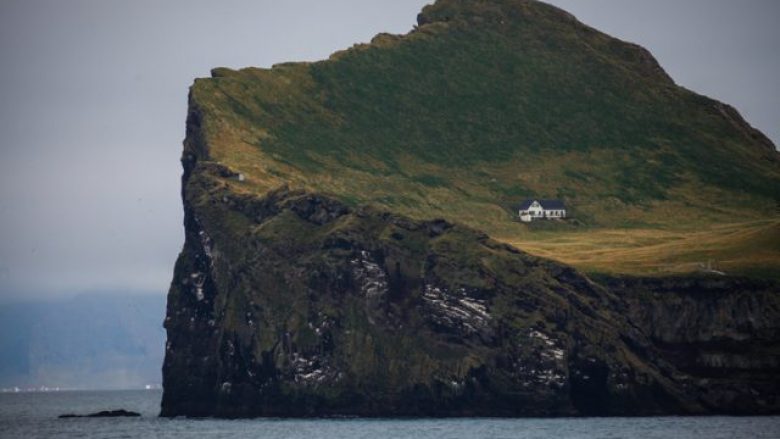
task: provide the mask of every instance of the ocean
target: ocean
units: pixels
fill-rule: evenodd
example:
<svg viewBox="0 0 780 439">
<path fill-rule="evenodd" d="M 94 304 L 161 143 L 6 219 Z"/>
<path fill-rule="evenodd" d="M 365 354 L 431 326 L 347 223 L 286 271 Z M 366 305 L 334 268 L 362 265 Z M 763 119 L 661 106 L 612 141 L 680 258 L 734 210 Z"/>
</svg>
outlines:
<svg viewBox="0 0 780 439">
<path fill-rule="evenodd" d="M 341 439 L 440 438 L 453 439 L 480 438 L 501 439 L 648 438 L 679 439 L 780 438 L 780 417 L 667 417 L 645 418 L 569 418 L 547 419 L 421 419 L 417 420 L 333 419 L 298 420 L 266 419 L 244 420 L 218 420 L 162 419 L 157 417 L 161 395 L 159 390 L 119 391 L 27 393 L 0 393 L 0 437 L 29 439 L 38 438 L 222 438 L 239 439 L 246 438 L 315 439 L 336 438 Z M 68 413 L 85 414 L 103 410 L 121 408 L 142 413 L 140 418 L 93 418 L 57 419 L 58 415 Z"/>
</svg>

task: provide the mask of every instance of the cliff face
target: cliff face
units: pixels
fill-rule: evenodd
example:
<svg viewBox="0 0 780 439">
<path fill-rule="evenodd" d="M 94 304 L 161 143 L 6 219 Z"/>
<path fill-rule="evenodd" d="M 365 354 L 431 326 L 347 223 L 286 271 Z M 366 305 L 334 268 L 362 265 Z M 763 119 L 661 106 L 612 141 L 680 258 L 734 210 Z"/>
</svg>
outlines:
<svg viewBox="0 0 780 439">
<path fill-rule="evenodd" d="M 385 213 L 349 208 L 324 196 L 280 190 L 261 198 L 236 196 L 219 187 L 220 168 L 205 165 L 189 177 L 187 245 L 178 263 L 170 295 L 163 415 L 219 416 L 398 415 L 565 415 L 581 413 L 658 413 L 668 407 L 688 404 L 675 395 L 679 390 L 653 365 L 640 358 L 619 336 L 624 333 L 638 346 L 648 342 L 621 318 L 609 294 L 569 268 L 535 258 L 489 240 L 484 235 L 442 221 L 417 222 Z"/>
<path fill-rule="evenodd" d="M 591 203 L 601 213 L 603 200 L 637 203 L 653 200 L 673 206 L 702 206 L 709 196 L 738 188 L 744 200 L 758 200 L 750 212 L 760 216 L 778 183 L 777 155 L 735 112 L 676 86 L 646 51 L 595 32 L 553 7 L 527 0 L 442 0 L 422 12 L 419 29 L 404 37 L 385 35 L 321 63 L 281 65 L 271 69 L 215 70 L 211 79 L 197 80 L 191 91 L 184 154 L 183 193 L 186 239 L 168 296 L 162 416 L 523 416 L 778 413 L 778 286 L 735 279 L 677 278 L 669 279 L 601 278 L 596 283 L 572 268 L 499 243 L 476 229 L 516 232 L 518 226 L 495 203 L 537 190 Z M 536 177 L 517 176 L 517 168 L 554 161 Z M 677 189 L 686 177 L 708 188 L 685 195 Z M 553 181 L 559 187 L 528 186 Z"/>
<path fill-rule="evenodd" d="M 185 160 L 186 244 L 177 264 L 169 297 L 162 415 L 241 417 L 354 415 L 369 416 L 498 416 L 639 415 L 681 413 L 777 413 L 779 296 L 775 285 L 725 280 L 655 280 L 607 279 L 598 285 L 569 267 L 535 257 L 491 240 L 482 233 L 441 220 L 422 222 L 368 208 L 351 208 L 327 196 L 282 188 L 261 196 L 237 193 L 229 185 L 240 177 L 222 165 L 207 161 Z"/>
<path fill-rule="evenodd" d="M 646 335 L 662 357 L 676 366 L 679 371 L 695 378 L 692 382 L 703 403 L 712 411 L 741 414 L 776 413 L 780 404 L 778 397 L 780 393 L 780 309 L 780 288 L 776 283 L 742 279 L 694 277 L 660 279 L 605 279 L 604 284 L 627 304 L 629 319 Z"/>
</svg>

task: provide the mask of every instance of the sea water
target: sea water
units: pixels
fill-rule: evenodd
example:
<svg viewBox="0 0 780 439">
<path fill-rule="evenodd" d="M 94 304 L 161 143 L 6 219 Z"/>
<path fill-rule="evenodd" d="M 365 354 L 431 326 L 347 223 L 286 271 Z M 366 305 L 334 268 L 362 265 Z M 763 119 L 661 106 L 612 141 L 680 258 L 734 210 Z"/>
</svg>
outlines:
<svg viewBox="0 0 780 439">
<path fill-rule="evenodd" d="M 243 438 L 338 439 L 440 438 L 455 439 L 464 438 L 508 439 L 537 438 L 541 439 L 598 438 L 656 438 L 671 439 L 780 438 L 780 417 L 666 417 L 644 418 L 569 418 L 547 419 L 420 419 L 416 420 L 336 419 L 284 420 L 279 419 L 219 420 L 162 419 L 157 417 L 161 395 L 159 390 L 142 391 L 60 392 L 42 393 L 0 393 L 0 437 L 29 439 L 38 438 L 169 438 L 178 437 L 239 439 Z M 67 413 L 86 414 L 104 410 L 121 408 L 142 413 L 141 418 L 91 418 L 57 419 L 58 415 Z"/>
</svg>

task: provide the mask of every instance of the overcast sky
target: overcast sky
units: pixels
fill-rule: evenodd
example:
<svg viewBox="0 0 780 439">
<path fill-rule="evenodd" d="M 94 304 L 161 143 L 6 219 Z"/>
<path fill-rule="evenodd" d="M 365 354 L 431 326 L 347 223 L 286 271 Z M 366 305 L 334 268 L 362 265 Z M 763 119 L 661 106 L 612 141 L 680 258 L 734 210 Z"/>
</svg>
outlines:
<svg viewBox="0 0 780 439">
<path fill-rule="evenodd" d="M 183 241 L 179 158 L 184 130 L 187 88 L 195 77 L 207 76 L 212 67 L 270 66 L 278 62 L 323 59 L 334 51 L 368 40 L 378 32 L 406 33 L 426 0 L 257 0 L 253 1 L 61 0 L 0 0 L 0 265 L 0 301 L 20 297 L 47 298 L 89 291 L 129 291 L 166 293 L 175 259 Z M 587 24 L 650 49 L 679 84 L 735 105 L 750 122 L 778 142 L 780 135 L 780 58 L 778 54 L 780 3 L 774 0 L 553 0 Z"/>
</svg>

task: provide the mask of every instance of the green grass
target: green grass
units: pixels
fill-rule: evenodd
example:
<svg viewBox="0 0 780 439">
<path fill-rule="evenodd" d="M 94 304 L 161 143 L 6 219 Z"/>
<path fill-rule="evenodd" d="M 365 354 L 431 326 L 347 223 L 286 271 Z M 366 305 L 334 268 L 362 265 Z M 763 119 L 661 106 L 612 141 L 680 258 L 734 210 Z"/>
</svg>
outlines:
<svg viewBox="0 0 780 439">
<path fill-rule="evenodd" d="M 512 205 L 529 196 L 563 198 L 579 221 L 578 230 L 672 231 L 774 218 L 780 194 L 780 170 L 777 153 L 768 148 L 764 139 L 721 104 L 675 85 L 643 49 L 614 39 L 574 21 L 555 8 L 540 3 L 518 0 L 441 0 L 423 12 L 423 25 L 404 37 L 385 35 L 316 63 L 288 63 L 271 69 L 215 70 L 213 79 L 198 80 L 192 90 L 192 103 L 203 114 L 205 139 L 210 158 L 246 175 L 248 180 L 234 190 L 261 194 L 283 184 L 329 193 L 353 205 L 371 204 L 417 218 L 443 217 L 470 225 L 509 242 L 540 242 L 571 230 L 536 230 L 512 221 Z M 546 256 L 568 259 L 540 248 Z"/>
</svg>

